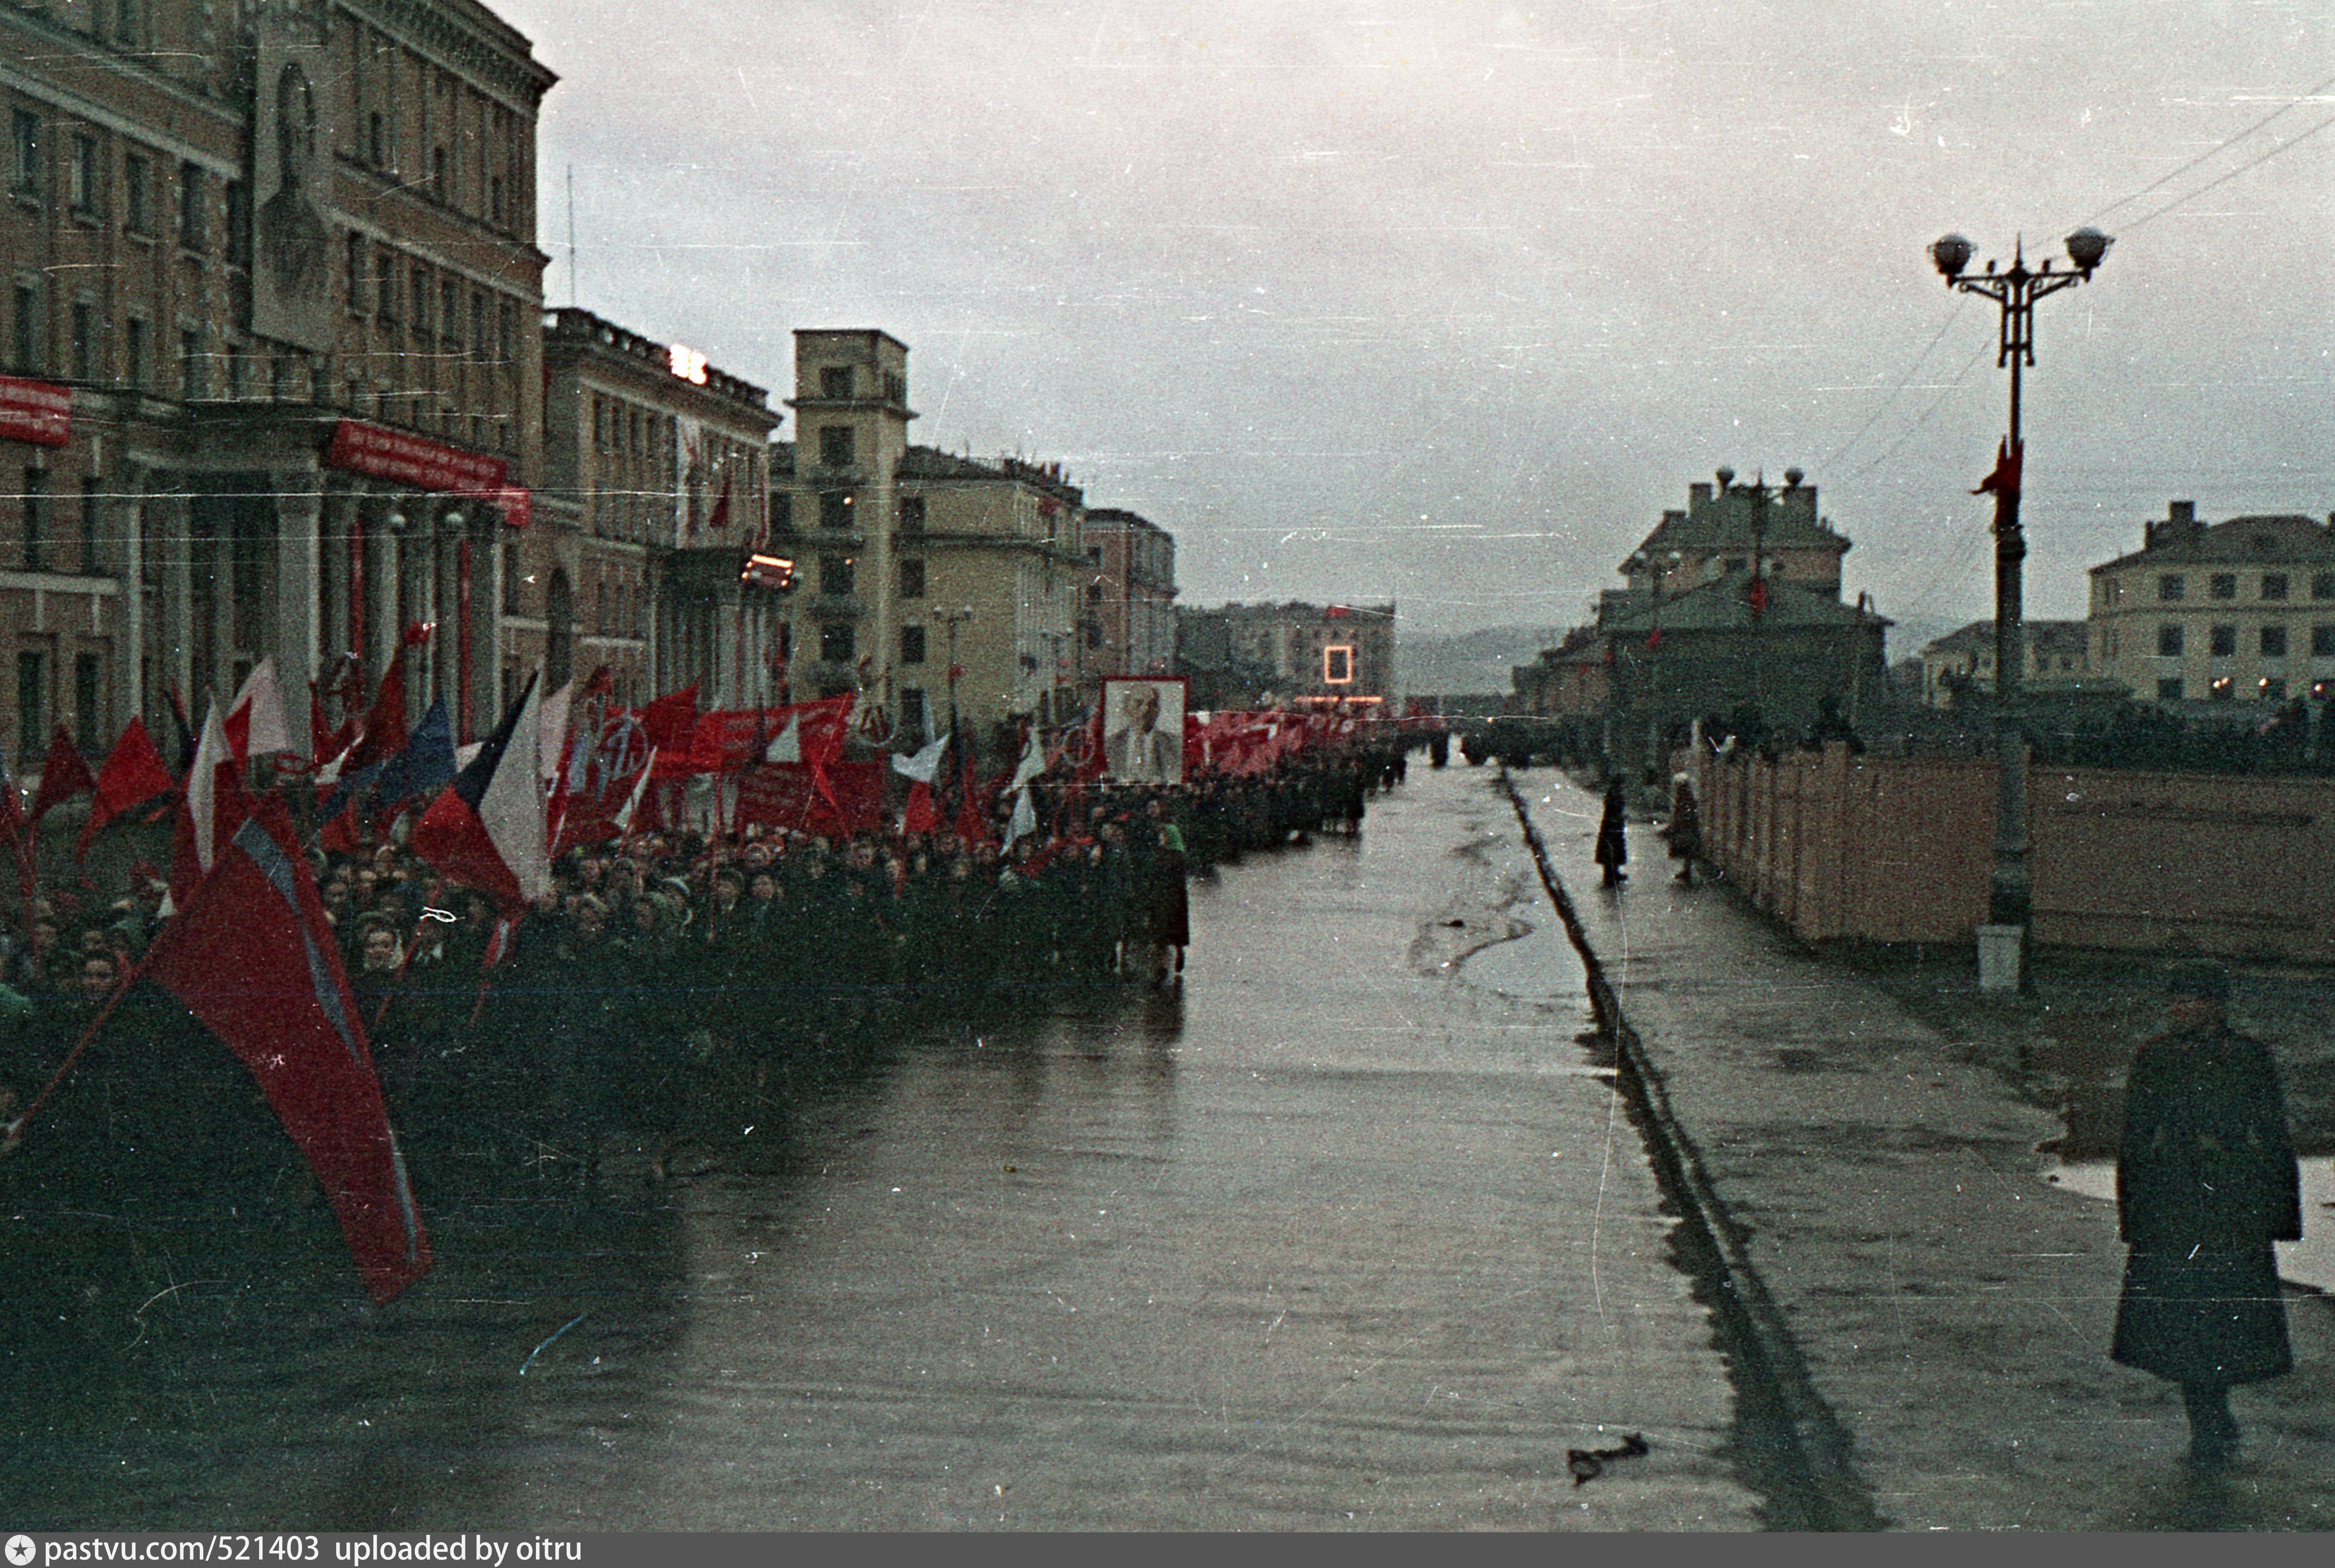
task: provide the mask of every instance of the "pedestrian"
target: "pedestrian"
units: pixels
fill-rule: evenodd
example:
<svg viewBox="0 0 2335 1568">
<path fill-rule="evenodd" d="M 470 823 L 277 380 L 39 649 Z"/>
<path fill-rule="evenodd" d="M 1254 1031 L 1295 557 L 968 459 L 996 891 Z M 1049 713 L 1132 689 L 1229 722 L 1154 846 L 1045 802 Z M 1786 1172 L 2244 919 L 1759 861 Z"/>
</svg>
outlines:
<svg viewBox="0 0 2335 1568">
<path fill-rule="evenodd" d="M 1690 887 L 1693 886 L 1695 861 L 1701 852 L 1702 843 L 1699 808 L 1690 776 L 1682 772 L 1674 776 L 1671 816 L 1662 832 L 1668 844 L 1670 856 L 1681 863 L 1675 880 Z"/>
<path fill-rule="evenodd" d="M 1625 837 L 1626 809 L 1623 780 L 1618 773 L 1612 777 L 1603 796 L 1602 815 L 1595 842 L 1594 861 L 1603 870 L 1602 886 L 1611 888 L 1628 879 L 1621 868 L 1628 861 Z"/>
<path fill-rule="evenodd" d="M 2141 1045 L 2128 1075 L 2117 1173 L 2120 1234 L 2130 1248 L 2110 1352 L 2115 1360 L 2180 1385 L 2192 1430 L 2191 1463 L 2208 1467 L 2227 1462 L 2236 1448 L 2239 1430 L 2227 1405 L 2230 1387 L 2282 1375 L 2293 1365 L 2272 1242 L 2301 1237 L 2299 1177 L 2275 1063 L 2263 1043 L 2230 1029 L 2224 1018 L 2231 987 L 2227 973 L 2214 963 L 2176 965 L 2168 977 L 2168 1029 Z"/>
</svg>

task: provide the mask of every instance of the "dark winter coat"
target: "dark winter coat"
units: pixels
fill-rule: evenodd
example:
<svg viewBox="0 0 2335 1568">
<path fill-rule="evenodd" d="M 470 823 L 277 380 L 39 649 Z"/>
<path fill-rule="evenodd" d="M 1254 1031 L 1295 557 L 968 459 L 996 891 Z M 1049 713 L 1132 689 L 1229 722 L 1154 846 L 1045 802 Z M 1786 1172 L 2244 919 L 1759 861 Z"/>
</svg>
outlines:
<svg viewBox="0 0 2335 1568">
<path fill-rule="evenodd" d="M 1594 862 L 1602 866 L 1615 867 L 1627 863 L 1625 831 L 1626 812 L 1623 788 L 1617 779 L 1605 792 L 1594 857 Z"/>
<path fill-rule="evenodd" d="M 2131 1248 L 2115 1329 L 2112 1359 L 2171 1380 L 2243 1383 L 2276 1376 L 2291 1370 L 2291 1357 L 2272 1241 L 2299 1239 L 2301 1234 L 2299 1177 L 2275 1064 L 2262 1043 L 2226 1029 L 2163 1034 L 2142 1045 L 2129 1074 L 2117 1174 L 2120 1232 Z"/>
<path fill-rule="evenodd" d="M 1662 833 L 1668 842 L 1671 858 L 1691 862 L 1701 856 L 1701 833 L 1698 806 L 1691 786 L 1682 780 L 1675 786 L 1671 818 Z"/>
</svg>

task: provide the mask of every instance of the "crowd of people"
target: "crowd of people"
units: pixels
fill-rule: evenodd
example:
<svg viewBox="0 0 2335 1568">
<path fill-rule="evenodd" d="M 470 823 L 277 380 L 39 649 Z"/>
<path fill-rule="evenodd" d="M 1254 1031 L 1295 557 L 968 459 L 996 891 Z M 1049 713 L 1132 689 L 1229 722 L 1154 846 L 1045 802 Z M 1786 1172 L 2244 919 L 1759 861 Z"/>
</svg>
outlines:
<svg viewBox="0 0 2335 1568">
<path fill-rule="evenodd" d="M 618 1144 L 647 1150 L 656 1169 L 690 1137 L 852 1057 L 873 1034 L 947 1013 L 1010 1005 L 1059 987 L 1179 986 L 1190 938 L 1186 882 L 1193 870 L 1319 832 L 1358 832 L 1368 794 L 1402 777 L 1400 743 L 1375 739 L 1297 753 L 1251 777 L 1205 774 L 1180 785 L 1041 779 L 1033 788 L 1043 834 L 977 838 L 894 829 L 838 837 L 777 827 L 712 835 L 658 831 L 569 852 L 553 863 L 550 889 L 512 928 L 476 892 L 455 886 L 392 840 L 355 857 L 312 851 L 312 868 L 409 1162 L 424 1187 L 486 1152 L 591 1180 L 601 1152 Z M 9 1025 L 0 1068 L 0 1136 L 107 1002 L 164 920 L 162 879 L 141 867 L 126 898 L 79 915 L 43 900 L 6 954 L 0 1008 Z M 205 1099 L 230 1090 L 186 1079 L 185 1060 L 235 1067 L 168 998 L 136 985 L 39 1119 L 150 1147 L 190 1141 Z M 174 1073 L 154 1074 L 150 1059 L 167 1036 Z"/>
</svg>

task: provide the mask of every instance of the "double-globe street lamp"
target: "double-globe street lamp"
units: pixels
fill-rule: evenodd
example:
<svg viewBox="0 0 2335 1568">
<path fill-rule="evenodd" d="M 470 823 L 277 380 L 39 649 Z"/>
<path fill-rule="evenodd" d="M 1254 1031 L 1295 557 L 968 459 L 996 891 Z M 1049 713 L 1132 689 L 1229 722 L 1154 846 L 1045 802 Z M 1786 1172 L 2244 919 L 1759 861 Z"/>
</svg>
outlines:
<svg viewBox="0 0 2335 1568">
<path fill-rule="evenodd" d="M 2020 246 L 2009 270 L 1998 271 L 1991 259 L 1982 274 L 1965 276 L 1974 247 L 1965 237 L 1950 233 L 1929 247 L 1930 257 L 1950 288 L 1991 298 L 2000 306 L 2001 324 L 1998 365 L 2010 371 L 2009 425 L 1995 469 L 1981 488 L 1995 495 L 1996 615 L 1994 627 L 1997 735 L 2000 760 L 1998 810 L 1989 914 L 1990 924 L 2018 929 L 2020 960 L 2012 971 L 2014 985 L 2024 970 L 2024 950 L 2033 909 L 2025 819 L 2025 740 L 2015 711 L 2023 661 L 2021 566 L 2026 550 L 2020 518 L 2022 367 L 2034 363 L 2032 310 L 2039 299 L 2090 280 L 2113 241 L 2096 228 L 2084 227 L 2067 237 L 2065 247 L 2075 271 L 2055 272 L 2049 257 L 2034 272 L 2026 268 Z"/>
</svg>

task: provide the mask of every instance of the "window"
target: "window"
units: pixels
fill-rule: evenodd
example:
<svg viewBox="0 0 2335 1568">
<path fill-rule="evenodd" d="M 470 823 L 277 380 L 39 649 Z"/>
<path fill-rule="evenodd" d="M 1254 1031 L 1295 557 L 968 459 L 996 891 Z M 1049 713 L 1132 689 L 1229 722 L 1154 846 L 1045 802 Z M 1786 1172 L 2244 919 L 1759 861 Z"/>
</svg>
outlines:
<svg viewBox="0 0 2335 1568">
<path fill-rule="evenodd" d="M 772 534 L 790 533 L 794 528 L 792 498 L 785 492 L 772 493 L 768 498 L 769 528 Z"/>
<path fill-rule="evenodd" d="M 2312 574 L 2310 596 L 2314 600 L 2323 601 L 2335 598 L 2335 573 L 2321 572 Z"/>
<path fill-rule="evenodd" d="M 448 199 L 447 152 L 443 145 L 432 148 L 431 169 L 431 187 L 432 198 L 442 203 Z"/>
<path fill-rule="evenodd" d="M 74 686 L 76 732 L 82 748 L 94 750 L 103 733 L 102 704 L 102 661 L 96 653 L 82 653 L 75 656 Z"/>
<path fill-rule="evenodd" d="M 364 314 L 367 268 L 366 265 L 367 247 L 363 236 L 352 229 L 345 237 L 345 266 L 349 314 L 361 316 Z"/>
<path fill-rule="evenodd" d="M 452 280 L 442 280 L 440 286 L 439 324 L 444 345 L 459 352 L 460 329 L 460 295 L 458 286 Z"/>
<path fill-rule="evenodd" d="M 2311 653 L 2314 657 L 2335 657 L 2335 624 L 2319 624 L 2311 627 Z"/>
<path fill-rule="evenodd" d="M 179 243 L 183 249 L 200 251 L 207 246 L 207 227 L 204 212 L 205 185 L 202 170 L 193 162 L 181 163 L 179 173 Z"/>
<path fill-rule="evenodd" d="M 2215 573 L 2209 576 L 2209 594 L 2212 598 L 2217 600 L 2229 600 L 2236 598 L 2236 574 L 2225 573 Z"/>
<path fill-rule="evenodd" d="M 903 558 L 899 563 L 899 596 L 903 598 L 923 598 L 925 594 L 925 562 L 920 558 Z"/>
<path fill-rule="evenodd" d="M 183 401 L 190 402 L 199 401 L 206 396 L 206 389 L 199 330 L 184 329 L 179 333 L 180 380 L 180 394 Z"/>
<path fill-rule="evenodd" d="M 43 194 L 40 164 L 42 152 L 40 118 L 34 112 L 17 109 L 12 115 L 13 161 L 12 166 L 12 191 L 16 197 L 37 201 Z"/>
<path fill-rule="evenodd" d="M 140 236 L 150 234 L 150 194 L 151 176 L 150 160 L 142 155 L 130 154 L 125 157 L 123 187 L 124 228 L 129 233 Z"/>
<path fill-rule="evenodd" d="M 71 208 L 77 216 L 93 217 L 98 187 L 97 168 L 98 149 L 95 139 L 77 132 L 73 139 L 68 171 L 68 196 Z"/>
<path fill-rule="evenodd" d="M 389 160 L 387 126 L 383 114 L 376 111 L 369 115 L 367 150 L 370 162 L 376 169 L 387 169 Z"/>
<path fill-rule="evenodd" d="M 2262 625 L 2259 632 L 2260 653 L 2262 657 L 2282 659 L 2287 656 L 2288 647 L 2287 628 L 2282 624 Z"/>
<path fill-rule="evenodd" d="M 501 551 L 501 609 L 507 615 L 520 614 L 520 586 L 522 579 L 518 545 L 506 543 Z"/>
<path fill-rule="evenodd" d="M 98 545 L 102 492 L 101 480 L 96 476 L 85 476 L 81 482 L 81 502 L 78 569 L 84 575 L 94 575 L 99 571 Z"/>
<path fill-rule="evenodd" d="M 27 468 L 24 472 L 24 492 L 22 501 L 22 564 L 24 569 L 34 571 L 46 570 L 50 476 L 45 469 Z"/>
<path fill-rule="evenodd" d="M 2266 574 L 2261 578 L 2261 597 L 2266 601 L 2285 601 L 2289 596 L 2289 577 L 2284 574 Z"/>
<path fill-rule="evenodd" d="M 820 628 L 820 657 L 823 662 L 832 664 L 848 664 L 854 661 L 854 627 L 848 623 L 824 624 Z"/>
<path fill-rule="evenodd" d="M 489 220 L 494 226 L 500 228 L 505 224 L 504 210 L 503 180 L 500 175 L 489 176 Z"/>
<path fill-rule="evenodd" d="M 901 663 L 905 665 L 924 663 L 926 659 L 926 627 L 917 624 L 909 624 L 901 626 L 899 633 Z"/>
<path fill-rule="evenodd" d="M 34 285 L 19 282 L 13 288 L 11 363 L 19 371 L 31 372 L 38 368 L 38 291 Z"/>
<path fill-rule="evenodd" d="M 2178 678 L 2165 678 L 2157 681 L 2157 701 L 2165 703 L 2180 703 L 2184 699 L 2184 682 Z"/>
<path fill-rule="evenodd" d="M 2216 657 L 2234 656 L 2237 638 L 2235 626 L 2229 624 L 2212 625 L 2209 632 L 2210 655 Z"/>
<path fill-rule="evenodd" d="M 128 387 L 142 390 L 147 383 L 147 322 L 132 315 L 124 323 L 124 355 L 123 378 Z"/>
<path fill-rule="evenodd" d="M 36 759 L 45 751 L 44 713 L 45 688 L 43 654 L 35 651 L 20 651 L 17 659 L 17 712 L 18 754 L 21 761 Z M 84 738 L 82 744 L 86 748 L 92 743 Z"/>
<path fill-rule="evenodd" d="M 385 247 L 374 256 L 375 311 L 377 321 L 385 325 L 394 325 L 398 319 L 397 298 L 398 294 L 395 258 Z"/>
<path fill-rule="evenodd" d="M 140 19 L 141 0 L 118 0 L 115 8 L 116 28 L 115 34 L 116 42 L 122 44 L 134 45 L 140 43 L 142 35 Z"/>
<path fill-rule="evenodd" d="M 515 359 L 515 319 L 513 307 L 506 301 L 498 306 L 497 346 L 499 362 L 508 364 Z"/>
<path fill-rule="evenodd" d="M 2158 626 L 2157 653 L 2159 656 L 2176 657 L 2184 653 L 2184 627 L 2177 624 L 2165 624 Z"/>
<path fill-rule="evenodd" d="M 848 468 L 853 464 L 855 442 L 853 428 L 847 425 L 822 426 L 819 431 L 820 461 L 823 466 L 830 468 Z"/>
<path fill-rule="evenodd" d="M 854 593 L 855 563 L 853 557 L 839 556 L 825 556 L 820 558 L 819 593 L 831 596 L 848 596 Z"/>
<path fill-rule="evenodd" d="M 848 529 L 853 526 L 854 492 L 847 490 L 829 490 L 819 493 L 819 524 L 823 529 Z"/>
<path fill-rule="evenodd" d="M 820 369 L 820 396 L 825 399 L 837 400 L 848 400 L 852 395 L 853 373 L 849 366 L 827 366 Z"/>
<path fill-rule="evenodd" d="M 2165 574 L 2159 576 L 2157 581 L 2157 597 L 2160 602 L 2173 602 L 2184 599 L 2185 593 L 2185 579 L 2182 574 Z"/>
<path fill-rule="evenodd" d="M 474 358 L 484 359 L 488 348 L 486 300 L 483 293 L 474 291 L 471 295 L 470 321 L 470 348 Z"/>
<path fill-rule="evenodd" d="M 76 381 L 88 382 L 95 380 L 95 344 L 94 307 L 87 302 L 76 301 L 71 308 L 71 331 L 72 374 Z"/>
<path fill-rule="evenodd" d="M 2275 702 L 2283 702 L 2286 699 L 2286 681 L 2282 677 L 2264 677 L 2258 682 L 2256 696 L 2258 701 Z"/>
<path fill-rule="evenodd" d="M 925 530 L 926 524 L 926 512 L 925 498 L 920 496 L 901 497 L 897 503 L 899 530 L 904 533 L 919 534 Z"/>
<path fill-rule="evenodd" d="M 431 329 L 430 308 L 431 293 L 430 275 L 426 267 L 417 265 L 411 271 L 411 291 L 412 326 L 415 335 L 427 337 Z"/>
<path fill-rule="evenodd" d="M 230 266 L 249 268 L 252 257 L 253 211 L 249 186 L 242 180 L 229 180 L 226 189 L 228 233 L 226 237 L 227 260 Z"/>
</svg>

